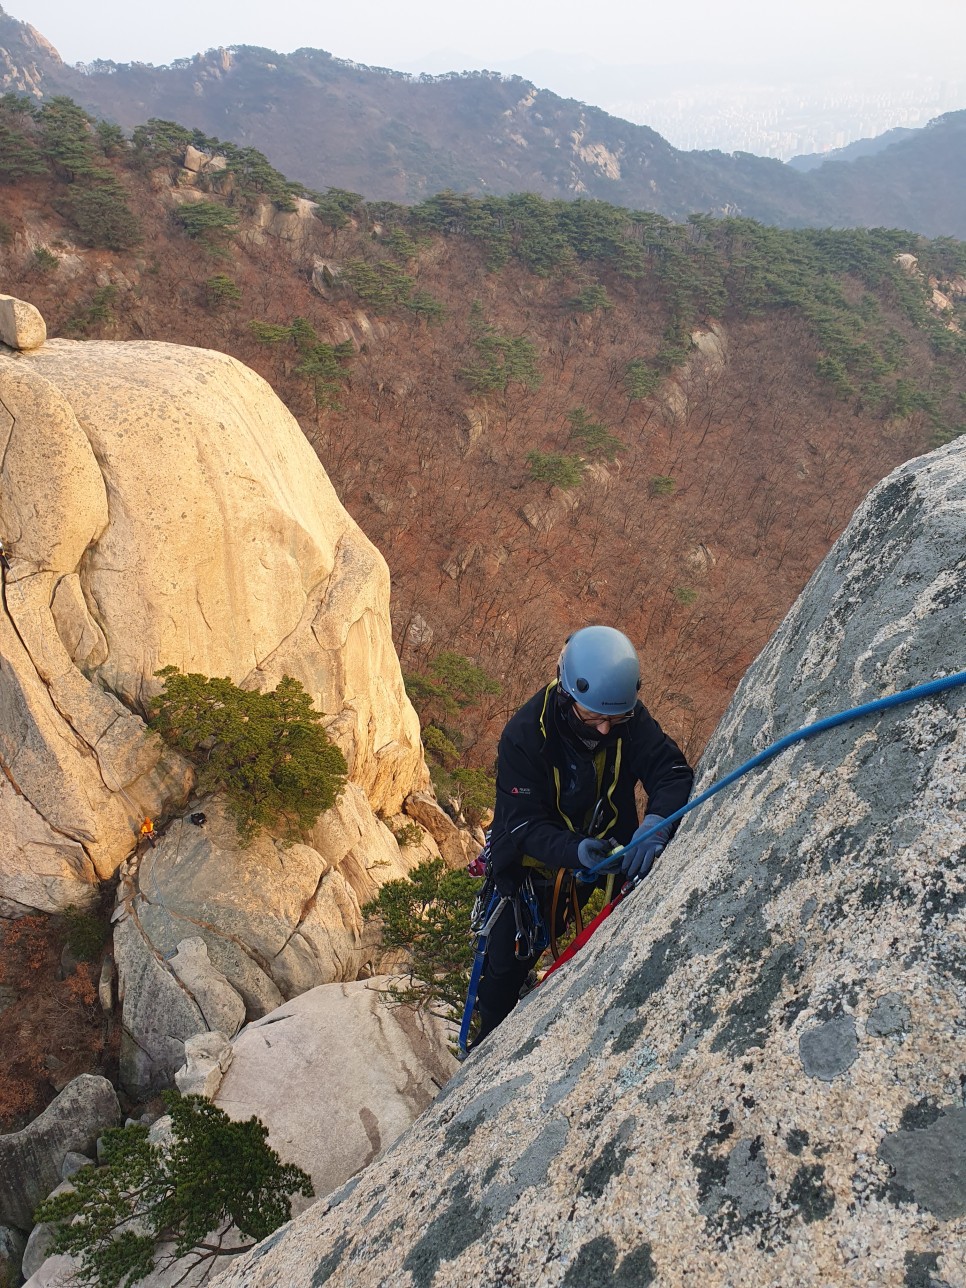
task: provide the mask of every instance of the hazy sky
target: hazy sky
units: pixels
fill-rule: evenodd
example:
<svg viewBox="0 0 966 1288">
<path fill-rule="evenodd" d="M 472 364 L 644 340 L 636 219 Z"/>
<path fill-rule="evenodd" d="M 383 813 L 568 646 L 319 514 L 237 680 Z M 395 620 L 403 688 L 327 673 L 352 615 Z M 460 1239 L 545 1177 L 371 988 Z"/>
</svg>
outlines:
<svg viewBox="0 0 966 1288">
<path fill-rule="evenodd" d="M 581 56 L 606 64 L 763 64 L 780 73 L 782 66 L 849 62 L 868 70 L 877 63 L 901 64 L 918 73 L 954 74 L 966 40 L 966 0 L 812 0 L 730 0 L 689 0 L 685 3 L 651 0 L 614 0 L 600 7 L 570 0 L 493 0 L 470 6 L 439 0 L 322 4 L 314 0 L 174 0 L 142 9 L 130 0 L 2 0 L 7 13 L 36 27 L 70 63 L 100 58 L 161 64 L 219 45 L 254 44 L 286 53 L 303 46 L 322 48 L 338 56 L 373 65 L 432 70 L 461 70 L 466 66 L 524 71 L 519 62 L 536 49 Z"/>
</svg>

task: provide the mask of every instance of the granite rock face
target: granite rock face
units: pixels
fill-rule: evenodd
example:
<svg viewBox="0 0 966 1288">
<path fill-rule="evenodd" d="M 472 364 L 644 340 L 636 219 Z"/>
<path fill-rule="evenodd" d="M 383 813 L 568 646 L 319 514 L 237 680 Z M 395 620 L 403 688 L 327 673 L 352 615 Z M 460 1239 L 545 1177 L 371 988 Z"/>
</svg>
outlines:
<svg viewBox="0 0 966 1288">
<path fill-rule="evenodd" d="M 121 1114 L 115 1090 L 107 1078 L 85 1074 L 73 1080 L 40 1115 L 19 1132 L 0 1136 L 0 1221 L 26 1231 L 32 1229 L 34 1207 L 51 1192 L 60 1180 L 64 1160 L 69 1152 L 93 1153 L 96 1138 L 108 1128 L 118 1125 Z"/>
<path fill-rule="evenodd" d="M 317 1196 L 329 1193 L 386 1150 L 430 1103 L 458 1066 L 448 1047 L 449 1032 L 441 1020 L 391 1003 L 384 991 L 382 976 L 371 980 L 319 986 L 280 1007 L 265 1018 L 247 1026 L 232 1042 L 230 1064 L 212 1100 L 235 1120 L 256 1115 L 269 1128 L 269 1142 L 284 1161 L 297 1164 L 310 1174 Z M 297 1212 L 308 1205 L 304 1199 L 295 1198 Z"/>
<path fill-rule="evenodd" d="M 581 953 L 524 1001 L 384 1158 L 235 1264 L 222 1279 L 223 1288 L 378 1284 L 414 1288 L 517 1284 L 543 1285 L 901 1285 L 966 1282 L 966 1116 L 961 1079 L 966 1034 L 966 688 L 840 727 L 781 753 L 690 815 L 647 882 L 615 912 Z M 963 668 L 966 615 L 966 441 L 907 464 L 874 490 L 743 681 L 699 768 L 702 789 L 776 739 L 810 721 Z"/>
<path fill-rule="evenodd" d="M 234 822 L 218 799 L 205 802 L 206 823 L 201 828 L 190 823 L 190 813 L 172 818 L 154 848 L 146 848 L 123 868 L 115 913 L 114 947 L 123 1012 L 120 1069 L 122 1085 L 137 1098 L 168 1084 L 185 1059 L 184 1040 L 208 1029 L 234 1035 L 245 1021 L 262 1017 L 286 1000 L 321 984 L 353 980 L 379 956 L 378 930 L 363 922 L 360 907 L 387 879 L 404 877 L 419 857 L 404 855 L 386 826 L 374 818 L 360 789 L 350 784 L 337 804 L 314 826 L 311 845 L 287 843 L 260 831 L 247 846 L 240 842 Z"/>
<path fill-rule="evenodd" d="M 350 781 L 363 798 L 372 832 L 376 815 L 398 813 L 405 797 L 427 783 L 416 716 L 407 699 L 391 638 L 386 563 L 346 513 L 297 423 L 262 378 L 225 354 L 161 343 L 52 341 L 30 352 L 0 354 L 0 534 L 10 555 L 0 615 L 0 759 L 0 909 L 7 915 L 83 903 L 132 851 L 142 816 L 159 817 L 186 798 L 191 778 L 186 762 L 162 750 L 141 720 L 146 701 L 158 691 L 157 669 L 168 664 L 253 687 L 272 688 L 287 673 L 302 682 L 348 760 Z"/>
</svg>

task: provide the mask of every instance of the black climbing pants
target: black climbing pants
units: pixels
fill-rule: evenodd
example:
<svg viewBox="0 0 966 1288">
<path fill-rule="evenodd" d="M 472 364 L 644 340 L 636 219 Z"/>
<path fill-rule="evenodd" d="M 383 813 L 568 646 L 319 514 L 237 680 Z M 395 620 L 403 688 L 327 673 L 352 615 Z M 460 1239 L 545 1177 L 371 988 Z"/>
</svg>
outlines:
<svg viewBox="0 0 966 1288">
<path fill-rule="evenodd" d="M 539 956 L 518 959 L 515 955 L 516 924 L 512 907 L 508 903 L 490 932 L 483 972 L 478 991 L 477 1000 L 481 1025 L 473 1045 L 478 1044 L 510 1014 L 520 997 L 520 993 L 529 973 L 535 966 Z M 533 877 L 533 887 L 545 924 L 549 927 L 552 907 L 554 882 Z M 556 935 L 561 935 L 566 928 L 571 901 L 561 898 L 558 905 Z M 583 884 L 577 883 L 579 904 L 582 908 L 597 887 L 593 883 Z"/>
</svg>

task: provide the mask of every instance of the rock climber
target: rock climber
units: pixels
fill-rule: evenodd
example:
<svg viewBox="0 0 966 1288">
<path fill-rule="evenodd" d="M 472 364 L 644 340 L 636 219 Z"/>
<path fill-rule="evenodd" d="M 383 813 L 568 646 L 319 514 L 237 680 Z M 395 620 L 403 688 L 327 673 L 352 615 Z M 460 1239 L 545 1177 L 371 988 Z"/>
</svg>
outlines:
<svg viewBox="0 0 966 1288">
<path fill-rule="evenodd" d="M 639 700 L 640 668 L 635 646 L 620 630 L 597 624 L 571 634 L 559 656 L 556 679 L 537 692 L 509 719 L 499 742 L 495 812 L 490 837 L 490 869 L 500 895 L 514 896 L 529 873 L 548 924 L 558 871 L 569 886 L 577 871 L 598 865 L 617 844 L 628 846 L 619 861 L 622 876 L 633 881 L 646 875 L 674 832 L 672 825 L 644 841 L 638 840 L 688 801 L 694 775 L 684 756 Z M 491 930 L 478 997 L 480 1024 L 474 1045 L 479 1043 L 511 1012 L 536 958 L 515 956 L 515 921 L 509 903 Z M 634 789 L 640 782 L 648 799 L 643 819 L 639 824 Z M 579 900 L 586 903 L 596 884 L 578 882 Z M 561 916 L 562 900 L 553 911 Z"/>
</svg>

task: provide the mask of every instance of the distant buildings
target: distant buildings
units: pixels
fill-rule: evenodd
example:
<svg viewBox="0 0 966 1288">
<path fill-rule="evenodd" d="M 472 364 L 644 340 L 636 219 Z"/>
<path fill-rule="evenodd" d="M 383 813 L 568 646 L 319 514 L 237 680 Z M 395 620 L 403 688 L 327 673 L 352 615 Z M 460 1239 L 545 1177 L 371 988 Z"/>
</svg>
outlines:
<svg viewBox="0 0 966 1288">
<path fill-rule="evenodd" d="M 966 107 L 966 81 L 911 74 L 886 85 L 833 76 L 809 85 L 782 79 L 772 83 L 688 84 L 672 91 L 602 103 L 603 109 L 617 116 L 651 127 L 682 150 L 719 149 L 725 152 L 742 151 L 785 159 L 801 154 L 831 151 L 860 138 L 873 137 L 895 127 L 917 128 L 944 112 Z"/>
</svg>

